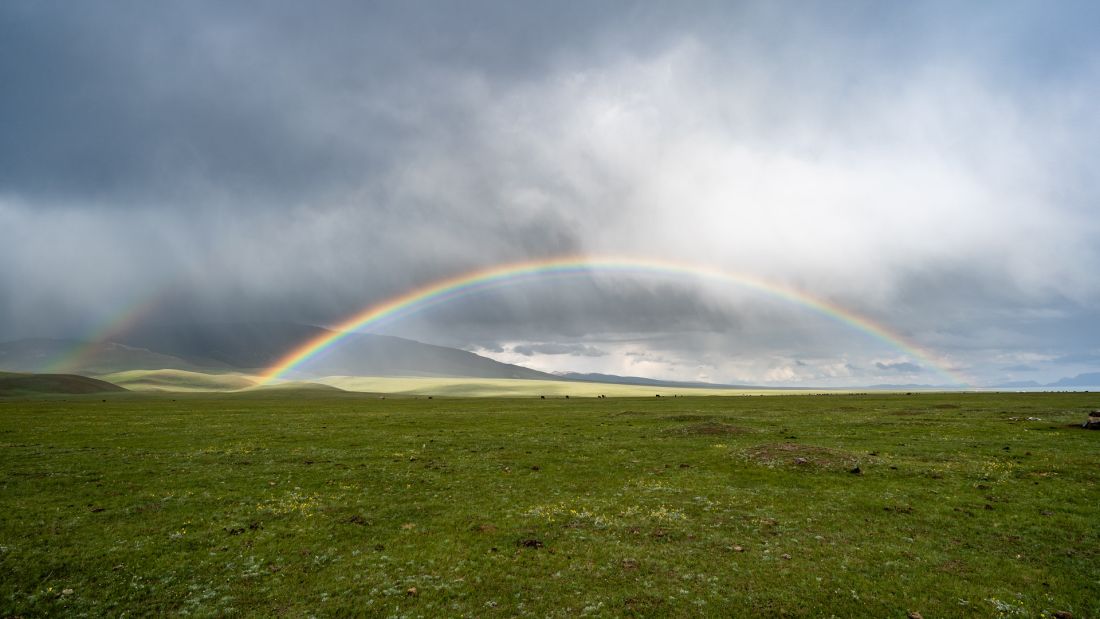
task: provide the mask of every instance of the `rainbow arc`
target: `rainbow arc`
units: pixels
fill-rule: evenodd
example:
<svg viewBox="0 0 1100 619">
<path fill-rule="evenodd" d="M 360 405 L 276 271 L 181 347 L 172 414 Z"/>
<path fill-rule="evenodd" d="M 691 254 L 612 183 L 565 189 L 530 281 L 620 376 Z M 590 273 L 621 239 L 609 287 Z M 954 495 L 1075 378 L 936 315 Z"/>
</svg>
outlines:
<svg viewBox="0 0 1100 619">
<path fill-rule="evenodd" d="M 834 303 L 788 286 L 768 281 L 746 274 L 696 264 L 619 256 L 569 256 L 511 263 L 473 271 L 435 281 L 369 306 L 331 328 L 331 332 L 305 342 L 288 353 L 262 375 L 262 384 L 271 383 L 339 342 L 350 334 L 374 328 L 428 308 L 487 290 L 542 278 L 608 272 L 642 275 L 668 275 L 706 278 L 760 292 L 794 303 L 856 329 L 927 366 L 952 385 L 964 386 L 969 382 L 929 352 L 882 325 Z"/>
</svg>

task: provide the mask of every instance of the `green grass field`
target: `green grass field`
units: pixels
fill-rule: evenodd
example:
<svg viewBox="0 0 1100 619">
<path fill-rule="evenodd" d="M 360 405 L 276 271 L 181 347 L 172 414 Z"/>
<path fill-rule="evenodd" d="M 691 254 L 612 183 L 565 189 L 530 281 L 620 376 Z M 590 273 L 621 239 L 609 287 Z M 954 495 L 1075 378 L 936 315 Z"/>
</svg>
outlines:
<svg viewBox="0 0 1100 619">
<path fill-rule="evenodd" d="M 237 394 L 115 394 L 1 402 L 0 616 L 89 615 L 496 617 L 527 616 L 904 617 L 913 610 L 927 617 L 1042 617 L 1066 610 L 1078 618 L 1100 616 L 1100 434 L 1071 427 L 1100 405 L 1097 394 L 948 394 L 599 399 L 418 399 L 288 390 Z"/>
</svg>

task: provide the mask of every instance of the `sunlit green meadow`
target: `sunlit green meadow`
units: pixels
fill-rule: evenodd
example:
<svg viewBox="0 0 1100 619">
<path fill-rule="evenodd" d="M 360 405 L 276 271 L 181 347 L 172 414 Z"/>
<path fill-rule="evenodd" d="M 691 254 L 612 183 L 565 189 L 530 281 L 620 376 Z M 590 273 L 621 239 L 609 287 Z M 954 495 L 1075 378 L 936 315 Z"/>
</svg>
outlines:
<svg viewBox="0 0 1100 619">
<path fill-rule="evenodd" d="M 238 372 L 212 373 L 167 369 L 155 370 L 133 370 L 102 375 L 98 378 L 134 391 L 149 392 L 229 392 L 258 389 L 289 388 L 314 388 L 324 386 L 350 391 L 380 394 L 470 397 L 531 397 L 546 396 L 595 397 L 599 395 L 610 397 L 645 397 L 658 395 L 759 395 L 781 393 L 805 393 L 797 390 L 674 387 L 554 380 L 408 376 L 386 377 L 362 376 L 328 376 L 305 382 L 280 380 L 265 386 L 262 376 Z"/>
<path fill-rule="evenodd" d="M 1100 433 L 1075 428 L 1100 401 L 1096 394 L 969 394 L 505 399 L 394 397 L 289 390 L 240 394 L 118 395 L 0 401 L 0 615 L 387 616 L 707 616 L 906 617 L 1042 617 L 1061 611 L 1080 617 L 1100 616 Z"/>
</svg>

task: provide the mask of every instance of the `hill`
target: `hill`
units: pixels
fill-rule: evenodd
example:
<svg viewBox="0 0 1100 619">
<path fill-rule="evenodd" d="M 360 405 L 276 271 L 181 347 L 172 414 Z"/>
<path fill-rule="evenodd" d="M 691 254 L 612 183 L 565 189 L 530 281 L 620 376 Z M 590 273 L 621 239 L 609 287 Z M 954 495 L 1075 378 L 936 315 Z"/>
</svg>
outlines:
<svg viewBox="0 0 1100 619">
<path fill-rule="evenodd" d="M 312 340 L 333 333 L 325 328 L 289 323 L 217 323 L 213 324 L 167 324 L 149 325 L 120 336 L 118 342 L 89 343 L 71 339 L 32 338 L 0 343 L 0 370 L 23 372 L 41 372 L 63 360 L 64 371 L 100 375 L 153 370 L 176 370 L 206 374 L 222 374 L 235 371 L 247 374 L 257 374 L 276 363 L 290 351 Z M 555 375 L 497 361 L 463 350 L 427 344 L 399 337 L 370 334 L 349 334 L 331 349 L 318 355 L 296 371 L 291 378 L 304 379 L 326 375 L 463 377 L 502 379 L 563 380 Z M 142 388 L 158 388 L 157 381 L 167 380 L 173 386 L 189 388 L 194 378 L 184 374 L 118 376 L 123 381 L 138 380 Z M 224 385 L 209 385 L 203 381 L 203 387 L 212 386 L 221 391 Z M 243 388 L 249 385 L 235 385 L 233 389 Z"/>
<path fill-rule="evenodd" d="M 1100 386 L 1100 372 L 1079 374 L 1073 377 L 1064 378 L 1047 385 L 1049 387 L 1095 387 Z"/>
<path fill-rule="evenodd" d="M 692 381 L 672 381 L 632 376 L 625 376 L 597 373 L 585 373 L 565 372 L 557 375 L 564 379 L 572 381 L 591 382 L 606 384 L 636 385 L 671 388 L 740 390 L 749 389 L 760 389 L 775 390 L 775 387 L 763 387 L 744 385 L 722 384 Z"/>
<path fill-rule="evenodd" d="M 0 397 L 8 397 L 39 394 L 84 394 L 118 392 L 128 391 L 120 386 L 104 381 L 77 375 L 61 374 L 36 374 L 0 373 Z"/>
<path fill-rule="evenodd" d="M 253 387 L 256 383 L 256 379 L 236 373 L 212 374 L 182 370 L 161 369 L 157 370 L 132 370 L 107 374 L 100 378 L 135 391 L 194 391 L 198 392 L 225 391 L 234 391 Z"/>
<path fill-rule="evenodd" d="M 1096 388 L 1100 387 L 1100 372 L 1082 373 L 1072 377 L 1065 377 L 1053 382 L 1042 384 L 1032 380 L 1026 381 L 1016 381 L 999 384 L 994 386 L 998 388 L 1029 389 L 1051 389 L 1082 388 L 1087 387 L 1092 388 Z"/>
<path fill-rule="evenodd" d="M 102 374 L 133 369 L 157 369 L 166 368 L 191 370 L 201 368 L 212 368 L 222 365 L 207 359 L 197 364 L 174 356 L 157 352 L 144 348 L 113 342 L 89 343 L 74 339 L 28 338 L 19 340 L 0 343 L 0 370 L 19 372 L 38 372 L 49 371 L 55 364 L 61 371 L 91 374 Z"/>
<path fill-rule="evenodd" d="M 427 344 L 399 337 L 370 334 L 349 334 L 337 345 L 312 359 L 300 368 L 295 377 L 303 378 L 330 375 L 392 376 L 433 376 L 559 380 L 556 376 L 520 366 L 503 363 L 463 350 Z M 217 323 L 197 324 L 152 325 L 127 334 L 119 339 L 126 345 L 151 350 L 182 359 L 198 367 L 210 367 L 211 363 L 244 371 L 256 372 L 275 364 L 290 351 L 309 341 L 333 332 L 320 327 L 288 323 Z"/>
</svg>

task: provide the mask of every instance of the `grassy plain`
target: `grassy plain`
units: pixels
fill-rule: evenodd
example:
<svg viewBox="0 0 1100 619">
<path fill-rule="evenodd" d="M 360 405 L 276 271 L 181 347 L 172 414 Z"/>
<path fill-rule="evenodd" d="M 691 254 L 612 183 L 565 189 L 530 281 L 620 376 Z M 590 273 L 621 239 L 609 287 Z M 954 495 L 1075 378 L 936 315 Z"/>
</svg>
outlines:
<svg viewBox="0 0 1100 619">
<path fill-rule="evenodd" d="M 381 394 L 450 396 L 459 397 L 530 397 L 547 396 L 594 397 L 601 394 L 610 397 L 646 397 L 661 393 L 665 395 L 756 395 L 780 393 L 796 393 L 795 391 L 668 387 L 547 380 L 409 376 L 405 377 L 333 376 L 315 379 L 312 383 L 282 381 L 271 386 L 260 387 L 262 376 L 236 372 L 219 374 L 170 369 L 154 370 L 133 370 L 102 375 L 98 378 L 134 391 L 153 392 L 228 392 L 255 389 L 316 387 L 320 385 L 351 391 Z"/>
<path fill-rule="evenodd" d="M 334 376 L 317 379 L 316 382 L 351 391 L 406 395 L 427 394 L 446 396 L 494 398 L 503 397 L 537 397 L 543 395 L 550 397 L 595 397 L 599 395 L 610 397 L 650 397 L 660 394 L 667 396 L 676 394 L 702 396 L 729 395 L 758 395 L 784 393 L 774 389 L 739 389 L 695 388 L 544 380 L 444 377 L 383 377 Z"/>
<path fill-rule="evenodd" d="M 713 616 L 902 617 L 914 610 L 926 617 L 1040 617 L 1067 610 L 1075 617 L 1100 616 L 1100 434 L 1071 427 L 1100 404 L 1097 394 L 951 394 L 579 399 L 418 399 L 288 390 L 227 395 L 131 394 L 0 401 L 0 615 L 391 616 Z"/>
</svg>

